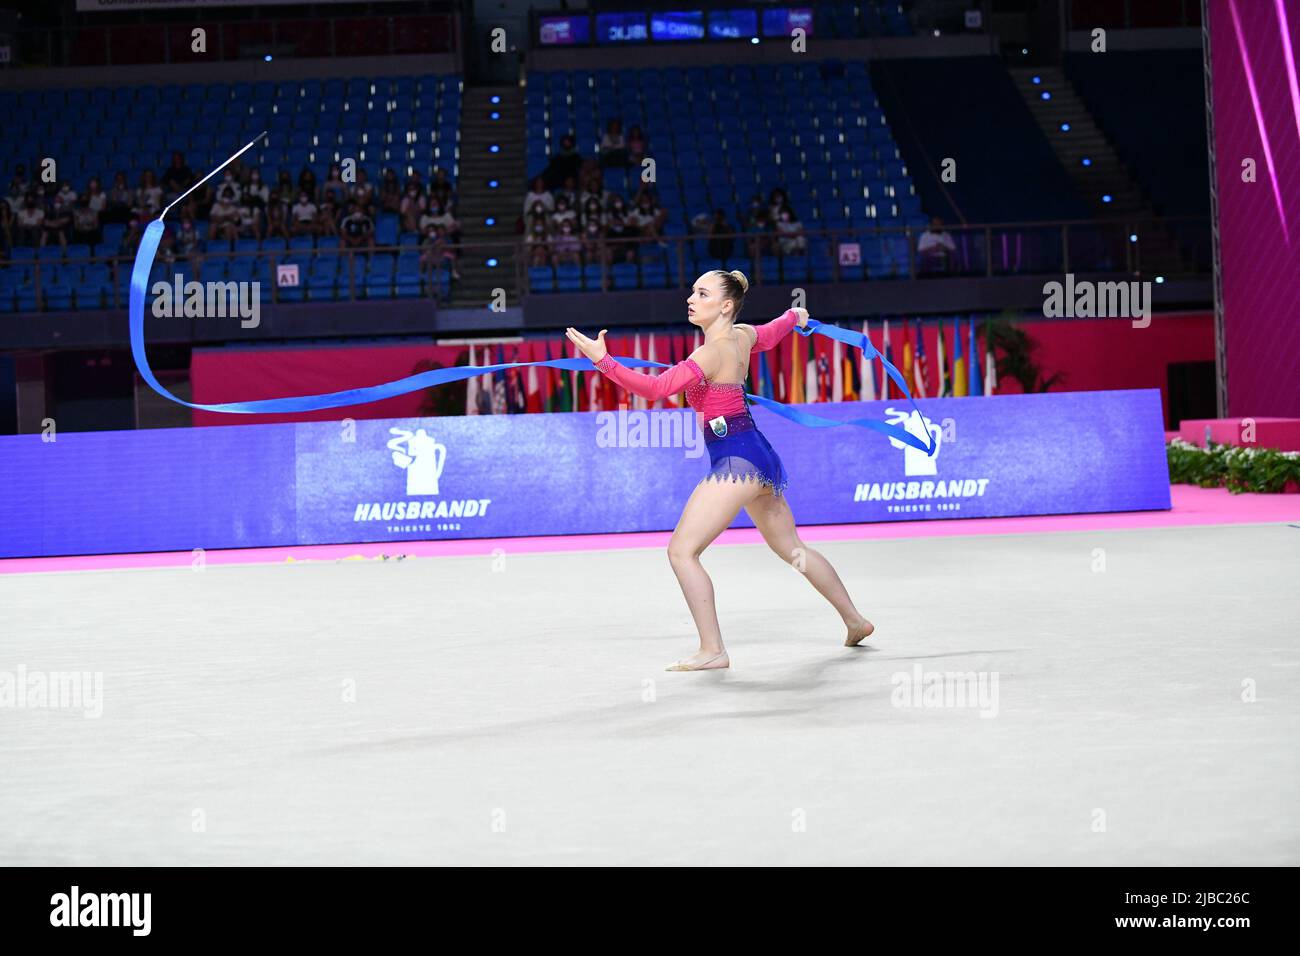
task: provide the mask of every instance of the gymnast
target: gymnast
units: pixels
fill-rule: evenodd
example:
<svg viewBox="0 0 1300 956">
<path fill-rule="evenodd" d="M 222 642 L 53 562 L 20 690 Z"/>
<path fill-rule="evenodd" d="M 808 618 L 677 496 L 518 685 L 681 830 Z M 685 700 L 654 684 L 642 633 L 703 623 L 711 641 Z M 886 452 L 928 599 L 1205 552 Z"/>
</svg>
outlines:
<svg viewBox="0 0 1300 956">
<path fill-rule="evenodd" d="M 744 396 L 744 383 L 752 351 L 772 350 L 797 325 L 806 326 L 808 310 L 792 308 L 778 318 L 757 327 L 736 323 L 749 284 L 741 271 L 712 270 L 698 277 L 688 301 L 688 321 L 704 330 L 704 343 L 684 360 L 656 375 L 638 373 L 619 364 L 609 355 L 602 329 L 594 340 L 571 327 L 566 330 L 567 337 L 601 372 L 625 389 L 652 401 L 684 391 L 687 401 L 694 408 L 710 454 L 711 470 L 694 487 L 670 539 L 667 554 L 699 633 L 699 652 L 667 668 L 670 672 L 727 668 L 731 665 L 717 619 L 712 582 L 699 560 L 702 553 L 744 508 L 771 551 L 798 567 L 839 613 L 848 629 L 844 644 L 853 647 L 872 633 L 875 627 L 856 609 L 837 573 L 824 556 L 801 541 L 784 492 L 789 482 L 779 457 L 757 427 Z"/>
</svg>

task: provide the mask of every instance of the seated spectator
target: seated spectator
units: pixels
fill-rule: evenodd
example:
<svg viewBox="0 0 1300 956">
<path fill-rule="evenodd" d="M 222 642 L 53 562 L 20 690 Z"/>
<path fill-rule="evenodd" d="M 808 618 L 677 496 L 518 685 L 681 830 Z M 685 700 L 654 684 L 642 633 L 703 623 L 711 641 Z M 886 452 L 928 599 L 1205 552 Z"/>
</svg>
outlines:
<svg viewBox="0 0 1300 956">
<path fill-rule="evenodd" d="M 15 218 L 13 210 L 7 198 L 0 205 L 0 249 L 7 251 L 12 247 L 15 224 Z"/>
<path fill-rule="evenodd" d="M 400 230 L 404 233 L 420 233 L 420 217 L 427 208 L 427 202 L 416 183 L 408 181 L 399 209 L 400 219 Z"/>
<path fill-rule="evenodd" d="M 155 175 L 152 170 L 147 169 L 142 173 L 140 185 L 136 191 L 134 207 L 135 216 L 147 222 L 156 218 L 161 211 L 163 194 L 161 186 L 157 183 Z"/>
<path fill-rule="evenodd" d="M 781 255 L 786 256 L 803 254 L 806 250 L 806 241 L 802 224 L 795 216 L 792 209 L 787 205 L 782 208 L 776 223 L 776 233 L 778 237 L 778 245 Z"/>
<path fill-rule="evenodd" d="M 189 262 L 193 268 L 196 278 L 201 270 L 203 245 L 194 220 L 188 216 L 182 219 L 174 244 L 174 254 L 177 259 Z"/>
<path fill-rule="evenodd" d="M 581 254 L 582 248 L 582 243 L 574 228 L 574 220 L 566 219 L 560 222 L 558 231 L 552 234 L 550 244 L 550 249 L 552 260 L 555 265 L 569 265 L 582 266 Z"/>
<path fill-rule="evenodd" d="M 394 170 L 390 168 L 385 168 L 382 173 L 379 191 L 379 200 L 381 211 L 385 213 L 399 213 L 402 194 L 401 184 Z"/>
<path fill-rule="evenodd" d="M 777 229 L 770 219 L 766 206 L 760 203 L 757 210 L 753 212 L 747 227 L 747 231 L 751 237 L 747 242 L 747 250 L 750 256 L 766 256 L 774 254 L 776 247 L 775 234 Z"/>
<path fill-rule="evenodd" d="M 584 227 L 590 223 L 594 223 L 603 229 L 604 219 L 600 200 L 593 196 L 589 196 L 584 203 L 582 221 Z"/>
<path fill-rule="evenodd" d="M 214 239 L 229 241 L 238 238 L 240 213 L 234 198 L 234 191 L 227 184 L 218 189 L 217 200 L 209 212 L 209 235 Z"/>
<path fill-rule="evenodd" d="M 313 203 L 319 202 L 320 197 L 318 184 L 313 170 L 308 166 L 304 165 L 298 178 L 298 187 L 301 192 L 306 192 Z"/>
<path fill-rule="evenodd" d="M 429 186 L 428 195 L 430 202 L 436 200 L 443 209 L 449 209 L 453 201 L 453 190 L 446 169 L 437 166 L 434 171 L 434 177 Z"/>
<path fill-rule="evenodd" d="M 436 198 L 431 197 L 427 208 L 420 218 L 419 227 L 421 233 L 427 232 L 427 225 L 431 223 L 440 227 L 448 241 L 454 241 L 459 232 L 459 224 L 448 210 L 441 205 Z"/>
<path fill-rule="evenodd" d="M 60 186 L 56 192 L 56 199 L 59 204 L 66 207 L 71 210 L 78 198 L 76 191 L 66 180 Z"/>
<path fill-rule="evenodd" d="M 599 150 L 601 166 L 625 166 L 627 162 L 627 147 L 620 120 L 614 119 L 609 122 L 600 143 Z"/>
<path fill-rule="evenodd" d="M 587 221 L 584 225 L 582 235 L 582 250 L 585 261 L 589 264 L 605 261 L 606 257 L 603 240 L 604 232 L 603 224 L 598 217 Z"/>
<path fill-rule="evenodd" d="M 373 213 L 376 196 L 375 186 L 369 180 L 367 172 L 364 168 L 357 168 L 357 181 L 352 184 L 346 198 L 354 199 L 360 208 L 373 218 Z"/>
<path fill-rule="evenodd" d="M 319 209 L 306 190 L 300 190 L 297 202 L 291 207 L 291 232 L 294 236 L 315 234 L 316 229 L 316 221 Z"/>
<path fill-rule="evenodd" d="M 639 199 L 629 215 L 629 221 L 637 230 L 642 237 L 659 241 L 662 227 L 667 215 L 666 210 L 657 207 L 649 193 L 642 193 Z"/>
<path fill-rule="evenodd" d="M 575 136 L 570 133 L 561 137 L 559 149 L 549 162 L 541 177 L 546 188 L 553 188 L 563 184 L 566 180 L 579 176 L 579 171 L 583 161 L 578 151 Z"/>
<path fill-rule="evenodd" d="M 419 195 L 427 200 L 427 192 L 421 176 L 418 170 L 412 170 L 408 177 L 404 186 L 404 192 L 409 190 L 410 186 L 414 184 Z"/>
<path fill-rule="evenodd" d="M 290 228 L 291 212 L 278 187 L 270 193 L 266 208 L 267 230 L 267 238 L 279 237 L 286 239 L 290 238 Z"/>
<path fill-rule="evenodd" d="M 262 236 L 262 219 L 261 210 L 252 204 L 248 196 L 245 196 L 238 207 L 238 219 L 237 234 L 239 238 L 251 238 L 260 240 Z"/>
<path fill-rule="evenodd" d="M 444 263 L 450 268 L 452 279 L 461 279 L 460 274 L 457 270 L 457 253 L 448 240 L 447 234 L 441 226 L 431 223 L 427 228 L 421 243 L 421 261 L 422 271 L 430 272 L 439 269 Z"/>
<path fill-rule="evenodd" d="M 567 199 L 570 208 L 576 212 L 579 208 L 579 194 L 577 186 L 576 178 L 571 176 L 566 179 L 563 184 L 551 193 L 557 202 L 561 196 Z"/>
<path fill-rule="evenodd" d="M 532 234 L 534 231 L 534 226 L 538 223 L 542 223 L 544 231 L 549 218 L 548 212 L 541 201 L 537 200 L 532 205 L 531 209 L 528 214 L 524 230 L 526 234 Z"/>
<path fill-rule="evenodd" d="M 529 191 L 524 196 L 523 208 L 526 213 L 533 213 L 535 204 L 540 203 L 547 214 L 554 209 L 555 202 L 554 197 L 546 187 L 542 177 L 538 176 L 534 179 Z"/>
<path fill-rule="evenodd" d="M 137 251 L 143 234 L 143 222 L 137 218 L 132 218 L 127 224 L 127 230 L 124 234 L 119 246 L 118 253 L 119 258 L 133 258 Z"/>
<path fill-rule="evenodd" d="M 135 204 L 135 195 L 127 183 L 126 173 L 119 171 L 115 176 L 107 197 L 107 208 L 102 218 L 103 223 L 127 223 L 132 217 L 132 209 Z"/>
<path fill-rule="evenodd" d="M 254 168 L 249 171 L 247 183 L 243 184 L 241 199 L 247 200 L 252 206 L 260 211 L 265 211 L 269 196 L 269 190 L 266 184 L 262 181 L 260 169 Z"/>
<path fill-rule="evenodd" d="M 549 215 L 549 226 L 552 233 L 558 233 L 563 223 L 567 222 L 576 223 L 577 216 L 575 211 L 570 206 L 568 196 L 560 195 L 556 200 L 554 211 Z"/>
<path fill-rule="evenodd" d="M 102 240 L 102 231 L 99 221 L 99 215 L 90 205 L 88 196 L 83 196 L 73 205 L 72 218 L 72 239 L 74 243 L 94 246 L 99 244 Z"/>
<path fill-rule="evenodd" d="M 630 128 L 627 138 L 627 161 L 629 165 L 638 166 L 645 157 L 647 150 L 647 143 L 640 126 L 635 125 Z"/>
<path fill-rule="evenodd" d="M 636 230 L 629 226 L 621 214 L 611 213 L 605 228 L 604 235 L 606 246 L 607 257 L 609 261 L 620 259 L 626 262 L 635 262 L 637 253 Z"/>
<path fill-rule="evenodd" d="M 341 224 L 341 231 L 344 249 L 361 249 L 372 250 L 374 246 L 373 236 L 374 232 L 374 224 L 370 217 L 361 210 L 353 199 L 347 203 L 347 213 Z"/>
<path fill-rule="evenodd" d="M 340 235 L 340 219 L 339 210 L 332 198 L 327 197 L 322 203 L 316 216 L 313 231 L 318 236 L 327 236 L 331 237 Z M 369 217 L 368 211 L 365 216 Z M 358 209 L 362 208 L 358 204 Z"/>
<path fill-rule="evenodd" d="M 25 164 L 18 163 L 15 167 L 15 173 L 8 186 L 7 199 L 11 209 L 15 212 L 22 206 L 29 186 L 26 176 Z"/>
<path fill-rule="evenodd" d="M 37 193 L 33 188 L 26 196 L 22 205 L 15 216 L 15 245 L 25 247 L 35 247 L 41 244 L 44 236 L 45 214 L 44 204 L 40 201 Z"/>
<path fill-rule="evenodd" d="M 101 187 L 100 180 L 96 177 L 91 177 L 88 182 L 85 196 L 88 202 L 89 207 L 94 210 L 101 223 L 108 207 L 108 197 Z"/>
<path fill-rule="evenodd" d="M 584 206 L 589 198 L 594 196 L 604 209 L 612 194 L 604 188 L 603 177 L 603 171 L 595 159 L 584 161 L 578 177 L 579 189 L 579 203 Z"/>
<path fill-rule="evenodd" d="M 607 214 L 611 217 L 615 215 L 626 218 L 628 211 L 626 202 L 621 195 L 612 194 L 606 207 Z"/>
<path fill-rule="evenodd" d="M 771 190 L 769 197 L 768 207 L 769 217 L 773 222 L 778 222 L 780 218 L 780 213 L 783 208 L 789 207 L 788 197 L 784 189 L 777 187 Z"/>
<path fill-rule="evenodd" d="M 62 190 L 58 190 L 46 204 L 46 212 L 41 243 L 42 247 L 52 240 L 57 242 L 61 246 L 67 246 L 67 236 L 70 231 L 72 222 L 72 205 L 65 200 L 66 193 Z"/>
<path fill-rule="evenodd" d="M 166 199 L 169 203 L 191 186 L 196 178 L 193 172 L 187 165 L 181 152 L 177 151 L 172 153 L 171 162 L 163 176 L 162 187 L 166 195 Z"/>
<path fill-rule="evenodd" d="M 955 242 L 950 234 L 943 227 L 942 220 L 936 216 L 931 219 L 930 226 L 919 237 L 917 246 L 918 260 L 918 271 L 925 273 L 941 273 L 950 271 L 956 250 Z"/>
<path fill-rule="evenodd" d="M 281 194 L 285 201 L 289 201 L 296 193 L 296 188 L 290 174 L 287 170 L 281 169 L 276 182 L 276 187 L 280 190 Z"/>
<path fill-rule="evenodd" d="M 526 237 L 525 243 L 529 251 L 528 259 L 531 266 L 546 266 L 550 264 L 549 257 L 549 236 L 547 231 L 545 216 L 534 218 Z"/>
<path fill-rule="evenodd" d="M 727 221 L 724 210 L 716 209 L 709 227 L 709 237 L 707 248 L 710 257 L 722 260 L 730 258 L 734 253 L 734 227 Z"/>
<path fill-rule="evenodd" d="M 337 163 L 332 163 L 329 168 L 326 180 L 321 190 L 321 199 L 332 198 L 336 205 L 346 202 L 349 197 L 347 185 L 343 182 L 341 166 Z"/>
</svg>

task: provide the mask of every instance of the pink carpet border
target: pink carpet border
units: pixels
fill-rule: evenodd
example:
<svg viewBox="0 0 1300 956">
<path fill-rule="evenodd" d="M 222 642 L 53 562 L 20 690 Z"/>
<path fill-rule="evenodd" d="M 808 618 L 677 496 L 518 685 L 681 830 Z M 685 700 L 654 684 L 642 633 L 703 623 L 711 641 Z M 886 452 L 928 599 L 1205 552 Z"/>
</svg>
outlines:
<svg viewBox="0 0 1300 956">
<path fill-rule="evenodd" d="M 862 540 L 981 534 L 1010 534 L 1072 532 L 1229 524 L 1300 523 L 1300 495 L 1230 494 L 1225 488 L 1205 489 L 1188 485 L 1172 485 L 1172 510 L 1163 511 L 885 522 L 860 524 L 802 526 L 799 533 L 807 541 Z M 376 559 L 385 554 L 412 557 L 490 556 L 497 547 L 510 554 L 666 547 L 671 532 L 630 533 L 326 545 L 312 545 L 206 551 L 203 557 L 207 564 L 237 564 Z M 181 567 L 191 567 L 194 553 L 186 551 L 0 560 L 0 574 Z M 725 530 L 715 544 L 754 544 L 762 540 L 756 529 L 742 528 Z"/>
</svg>

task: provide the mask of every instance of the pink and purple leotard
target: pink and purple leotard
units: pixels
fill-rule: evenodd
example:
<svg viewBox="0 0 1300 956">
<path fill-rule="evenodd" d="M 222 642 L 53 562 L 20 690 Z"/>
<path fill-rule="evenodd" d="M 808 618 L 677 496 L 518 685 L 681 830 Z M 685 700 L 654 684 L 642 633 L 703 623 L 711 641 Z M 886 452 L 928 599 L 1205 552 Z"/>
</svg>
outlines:
<svg viewBox="0 0 1300 956">
<path fill-rule="evenodd" d="M 608 354 L 594 365 L 624 389 L 650 400 L 658 400 L 684 390 L 687 401 L 695 411 L 710 454 L 711 469 L 701 480 L 753 480 L 768 486 L 778 496 L 788 486 L 788 478 L 779 457 L 756 426 L 744 396 L 744 383 L 712 383 L 690 357 L 655 375 L 638 373 L 621 365 Z M 774 348 L 798 323 L 798 315 L 792 308 L 779 318 L 755 327 L 758 336 L 751 350 L 761 352 Z"/>
</svg>

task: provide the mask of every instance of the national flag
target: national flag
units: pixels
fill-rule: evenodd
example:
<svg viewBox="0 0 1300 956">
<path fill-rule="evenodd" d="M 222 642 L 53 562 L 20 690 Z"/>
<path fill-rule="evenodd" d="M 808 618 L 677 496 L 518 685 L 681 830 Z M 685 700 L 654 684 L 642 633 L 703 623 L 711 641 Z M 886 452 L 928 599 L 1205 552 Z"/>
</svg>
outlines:
<svg viewBox="0 0 1300 956">
<path fill-rule="evenodd" d="M 882 363 L 881 388 L 880 400 L 889 400 L 892 396 L 892 383 L 888 371 Z M 893 365 L 892 348 L 890 340 L 888 322 L 886 318 L 883 323 L 883 347 L 882 354 L 885 360 Z"/>
<path fill-rule="evenodd" d="M 467 380 L 466 406 L 465 415 L 479 415 L 478 406 L 479 376 L 475 375 Z M 475 355 L 474 345 L 471 341 L 469 351 L 469 366 L 478 365 Z"/>
<path fill-rule="evenodd" d="M 913 387 L 913 352 L 911 340 L 910 323 L 904 318 L 903 323 L 904 332 L 902 377 L 910 391 Z"/>
<path fill-rule="evenodd" d="M 804 366 L 801 354 L 801 336 L 796 335 L 790 338 L 790 372 L 788 382 L 788 397 L 782 399 L 788 403 L 801 403 L 805 401 L 804 388 Z"/>
<path fill-rule="evenodd" d="M 985 349 L 984 395 L 991 395 L 995 394 L 997 387 L 997 376 L 996 361 L 992 347 L 990 345 L 986 335 Z"/>
<path fill-rule="evenodd" d="M 981 379 L 981 367 L 980 355 L 977 346 L 974 318 L 968 318 L 969 326 L 968 339 L 969 347 L 968 351 L 969 357 L 969 394 L 975 396 L 983 395 L 984 391 Z"/>
<path fill-rule="evenodd" d="M 508 414 L 507 376 L 505 370 L 498 370 L 492 374 L 491 407 L 491 414 Z M 502 346 L 498 343 L 496 351 L 496 358 L 494 364 L 500 365 L 505 363 L 504 355 Z"/>
<path fill-rule="evenodd" d="M 912 386 L 915 397 L 927 397 L 928 391 L 928 371 L 926 355 L 924 347 L 924 329 L 919 319 L 916 319 L 916 336 L 917 342 L 914 363 L 914 377 Z"/>
<path fill-rule="evenodd" d="M 858 393 L 865 401 L 874 401 L 877 394 L 874 375 L 875 357 L 868 357 L 868 350 L 864 349 L 858 353 L 859 358 L 858 363 L 860 371 L 860 379 Z M 869 340 L 869 323 L 864 319 L 862 326 L 862 334 Z"/>
<path fill-rule="evenodd" d="M 937 336 L 937 359 L 939 371 L 939 377 L 937 397 L 949 397 L 951 393 L 951 382 L 945 347 L 943 324 L 941 320 L 936 326 Z"/>
<path fill-rule="evenodd" d="M 967 397 L 968 393 L 966 368 L 962 353 L 962 347 L 959 324 L 955 318 L 953 328 L 954 332 L 953 377 L 953 397 Z"/>
</svg>

